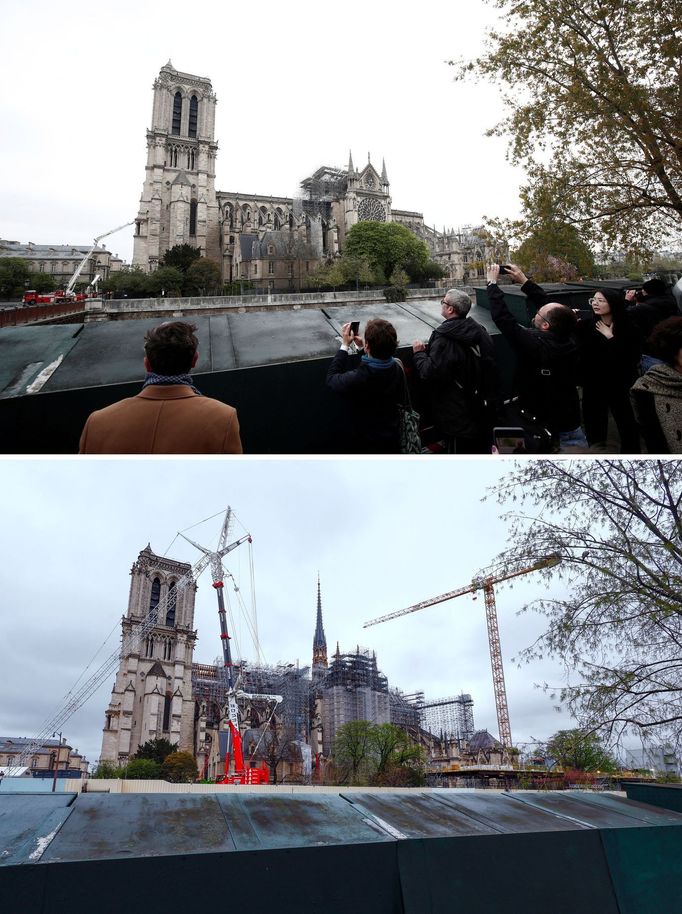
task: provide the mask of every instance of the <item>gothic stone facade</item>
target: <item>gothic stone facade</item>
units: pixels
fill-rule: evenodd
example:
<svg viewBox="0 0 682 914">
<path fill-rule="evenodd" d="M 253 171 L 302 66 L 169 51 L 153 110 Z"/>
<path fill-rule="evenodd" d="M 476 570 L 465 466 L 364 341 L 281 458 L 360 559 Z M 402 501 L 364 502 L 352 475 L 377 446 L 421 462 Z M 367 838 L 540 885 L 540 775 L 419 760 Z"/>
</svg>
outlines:
<svg viewBox="0 0 682 914">
<path fill-rule="evenodd" d="M 209 79 L 177 71 L 169 60 L 155 81 L 151 128 L 147 132 L 147 158 L 146 173 L 135 230 L 133 264 L 152 272 L 168 249 L 187 242 L 221 266 L 223 282 L 248 281 L 251 285 L 269 290 L 300 289 L 304 276 L 318 263 L 341 253 L 348 230 L 360 220 L 395 221 L 406 226 L 427 243 L 431 256 L 447 270 L 447 283 L 458 283 L 482 276 L 486 253 L 480 238 L 472 230 L 440 232 L 425 225 L 422 213 L 393 210 L 385 162 L 380 171 L 369 161 L 361 168 L 355 168 L 351 154 L 346 169 L 323 166 L 301 183 L 301 197 L 293 198 L 215 191 L 215 166 L 218 148 L 215 138 L 215 96 Z"/>
<path fill-rule="evenodd" d="M 156 621 L 150 631 L 124 652 L 112 691 L 111 700 L 105 714 L 101 758 L 117 763 L 125 762 L 140 746 L 150 739 L 165 738 L 182 750 L 194 752 L 194 704 L 191 679 L 192 661 L 196 632 L 193 628 L 196 585 L 192 583 L 176 590 L 176 583 L 189 571 L 191 566 L 155 555 L 148 544 L 132 566 L 129 601 L 126 614 L 122 621 L 122 637 L 124 644 L 139 630 L 150 611 Z"/>
</svg>

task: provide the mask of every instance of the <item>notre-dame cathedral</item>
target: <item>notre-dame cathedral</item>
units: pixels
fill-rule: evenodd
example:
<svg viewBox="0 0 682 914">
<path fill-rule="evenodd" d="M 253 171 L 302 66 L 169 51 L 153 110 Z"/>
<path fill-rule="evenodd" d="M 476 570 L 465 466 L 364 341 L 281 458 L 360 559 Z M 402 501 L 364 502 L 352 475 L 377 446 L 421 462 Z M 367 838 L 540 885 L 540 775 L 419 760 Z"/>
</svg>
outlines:
<svg viewBox="0 0 682 914">
<path fill-rule="evenodd" d="M 482 276 L 485 253 L 482 239 L 470 230 L 440 232 L 426 225 L 422 213 L 393 209 L 385 161 L 380 170 L 368 160 L 361 169 L 355 166 L 351 154 L 346 168 L 323 166 L 301 182 L 301 195 L 294 198 L 215 191 L 215 171 L 218 147 L 215 137 L 216 98 L 209 79 L 177 71 L 169 60 L 155 80 L 151 127 L 147 132 L 147 155 L 146 174 L 135 229 L 133 265 L 153 272 L 166 251 L 176 245 L 188 243 L 221 266 L 223 282 L 246 280 L 253 286 L 271 291 L 294 289 L 294 269 L 309 271 L 318 263 L 341 253 L 347 231 L 360 220 L 393 221 L 405 225 L 427 244 L 431 256 L 446 270 L 448 283 L 464 282 Z"/>
</svg>

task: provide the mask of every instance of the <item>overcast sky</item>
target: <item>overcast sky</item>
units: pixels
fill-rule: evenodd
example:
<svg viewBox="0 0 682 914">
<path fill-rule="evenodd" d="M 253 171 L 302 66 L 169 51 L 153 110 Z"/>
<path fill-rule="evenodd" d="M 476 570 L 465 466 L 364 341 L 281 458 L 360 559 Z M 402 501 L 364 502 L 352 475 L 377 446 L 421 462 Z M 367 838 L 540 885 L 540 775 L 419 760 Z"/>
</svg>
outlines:
<svg viewBox="0 0 682 914">
<path fill-rule="evenodd" d="M 317 577 L 320 573 L 324 625 L 330 656 L 338 641 L 343 652 L 358 645 L 373 649 L 390 685 L 411 692 L 422 689 L 428 699 L 472 693 L 476 726 L 497 733 L 483 599 L 467 596 L 364 630 L 365 621 L 465 585 L 505 547 L 505 525 L 494 502 L 480 499 L 507 467 L 506 461 L 366 459 L 71 460 L 2 460 L 0 551 L 3 557 L 0 656 L 3 684 L 0 694 L 0 736 L 34 736 L 58 710 L 65 695 L 109 636 L 90 673 L 118 648 L 121 616 L 127 608 L 130 566 L 149 541 L 155 553 L 194 563 L 199 555 L 175 535 L 230 505 L 243 526 L 234 529 L 234 539 L 246 528 L 253 537 L 257 613 L 264 661 L 310 664 L 315 623 Z M 560 685 L 564 676 L 557 663 L 519 668 L 511 660 L 542 628 L 537 616 L 516 616 L 524 601 L 542 595 L 546 586 L 541 577 L 529 574 L 512 589 L 499 589 L 497 600 L 513 740 L 517 743 L 548 736 L 571 723 L 533 683 L 547 680 Z M 63 728 L 66 737 L 94 762 L 99 756 L 104 713 L 110 698 L 113 674 L 92 698 Z M 211 663 L 221 652 L 215 597 L 206 571 L 197 592 L 195 624 L 199 634 L 195 661 Z M 243 545 L 227 556 L 226 567 L 235 575 L 250 606 L 248 546 Z M 215 546 L 221 522 L 220 516 L 187 534 L 206 546 Z M 243 657 L 254 662 L 257 653 L 243 632 L 240 641 Z"/>
<path fill-rule="evenodd" d="M 378 168 L 385 157 L 394 208 L 421 211 L 427 224 L 440 228 L 479 223 L 483 216 L 516 216 L 521 173 L 505 162 L 506 142 L 482 135 L 503 116 L 497 87 L 454 83 L 446 59 L 475 56 L 498 13 L 479 0 L 424 0 L 418 5 L 347 1 L 338 6 L 299 0 L 286 4 L 265 0 L 255 5 L 208 2 L 196 7 L 174 0 L 157 3 L 123 0 L 113 6 L 75 0 L 65 5 L 48 0 L 4 0 L 0 9 L 3 148 L 0 175 L 0 237 L 22 242 L 83 244 L 137 216 L 146 160 L 146 130 L 151 125 L 152 83 L 169 58 L 176 69 L 210 78 L 217 97 L 216 136 L 219 146 L 215 180 L 217 190 L 293 196 L 300 181 L 321 165 L 346 166 L 350 149 L 356 166 L 362 168 L 369 154 Z M 132 258 L 132 227 L 105 240 L 110 250 L 128 261 Z"/>
</svg>

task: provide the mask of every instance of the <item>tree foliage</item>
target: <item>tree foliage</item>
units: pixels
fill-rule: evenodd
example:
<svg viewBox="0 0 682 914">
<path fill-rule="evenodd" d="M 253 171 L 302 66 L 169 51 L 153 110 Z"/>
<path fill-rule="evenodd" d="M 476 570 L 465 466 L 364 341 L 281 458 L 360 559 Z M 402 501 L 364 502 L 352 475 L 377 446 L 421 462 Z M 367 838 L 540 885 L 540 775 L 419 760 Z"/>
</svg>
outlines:
<svg viewBox="0 0 682 914">
<path fill-rule="evenodd" d="M 192 264 L 201 257 L 201 250 L 189 244 L 186 243 L 177 245 L 167 250 L 158 266 L 173 267 L 178 269 L 184 276 L 192 265 Z"/>
<path fill-rule="evenodd" d="M 131 780 L 135 779 L 146 780 L 152 780 L 159 779 L 161 775 L 162 766 L 159 762 L 149 758 L 133 758 L 128 763 L 125 770 L 125 778 Z"/>
<path fill-rule="evenodd" d="M 396 268 L 401 268 L 413 279 L 421 274 L 429 261 L 427 245 L 406 227 L 394 222 L 384 222 L 364 221 L 353 225 L 346 236 L 345 253 L 351 257 L 356 257 L 367 262 L 374 273 L 382 282 L 393 273 Z"/>
<path fill-rule="evenodd" d="M 218 291 L 221 284 L 221 273 L 219 265 L 208 258 L 200 257 L 191 264 L 186 272 L 183 287 L 183 293 L 187 295 L 209 295 L 214 294 Z"/>
<path fill-rule="evenodd" d="M 554 199 L 559 221 L 579 227 L 582 235 L 608 246 L 647 249 L 663 247 L 667 239 L 678 237 L 682 223 L 682 82 L 679 71 L 679 52 L 682 36 L 682 18 L 679 0 L 488 0 L 499 12 L 505 29 L 490 33 L 487 51 L 474 62 L 453 61 L 460 79 L 473 76 L 501 83 L 504 87 L 504 108 L 508 115 L 488 132 L 492 135 L 509 135 L 512 162 L 525 165 L 529 177 L 528 192 L 541 189 Z"/>
<path fill-rule="evenodd" d="M 337 730 L 334 744 L 333 757 L 342 781 L 352 784 L 370 783 L 388 786 L 410 786 L 423 782 L 423 754 L 421 748 L 411 740 L 401 728 L 389 723 L 375 725 L 365 720 L 347 722 Z"/>
<path fill-rule="evenodd" d="M 538 753 L 546 758 L 551 758 L 564 769 L 593 772 L 614 772 L 618 767 L 614 758 L 604 747 L 599 738 L 595 733 L 576 728 L 568 730 L 560 730 L 551 737 L 544 746 L 538 746 Z"/>
<path fill-rule="evenodd" d="M 30 271 L 27 263 L 24 259 L 17 257 L 0 258 L 0 296 L 7 300 L 14 298 L 21 298 L 26 287 L 25 283 L 30 277 Z"/>
<path fill-rule="evenodd" d="M 164 738 L 155 738 L 146 742 L 139 747 L 133 757 L 135 759 L 146 759 L 155 761 L 159 763 L 163 763 L 166 757 L 177 750 L 177 746 Z"/>
<path fill-rule="evenodd" d="M 167 756 L 163 762 L 161 771 L 162 777 L 171 782 L 178 783 L 192 783 L 198 778 L 198 771 L 195 759 L 191 753 L 182 751 L 174 752 Z"/>
<path fill-rule="evenodd" d="M 503 560 L 530 564 L 540 556 L 560 552 L 561 564 L 540 572 L 548 578 L 559 577 L 565 588 L 562 596 L 534 601 L 524 610 L 533 609 L 546 617 L 547 629 L 521 656 L 529 663 L 548 655 L 563 659 L 566 669 L 566 684 L 557 691 L 559 699 L 577 719 L 582 729 L 597 732 L 608 744 L 628 733 L 681 743 L 682 730 L 682 465 L 679 461 L 646 460 L 564 461 L 541 460 L 520 464 L 493 488 L 500 503 L 514 508 L 502 517 L 509 523 L 509 548 Z"/>
</svg>

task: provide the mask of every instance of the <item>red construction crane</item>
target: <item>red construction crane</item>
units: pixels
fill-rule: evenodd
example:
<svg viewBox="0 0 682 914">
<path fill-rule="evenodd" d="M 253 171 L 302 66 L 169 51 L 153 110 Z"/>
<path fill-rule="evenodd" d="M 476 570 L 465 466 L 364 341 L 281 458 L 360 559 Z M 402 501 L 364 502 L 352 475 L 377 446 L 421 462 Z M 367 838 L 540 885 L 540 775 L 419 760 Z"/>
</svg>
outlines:
<svg viewBox="0 0 682 914">
<path fill-rule="evenodd" d="M 264 761 L 259 768 L 245 766 L 239 722 L 237 698 L 258 699 L 272 702 L 276 705 L 282 702 L 282 696 L 266 694 L 251 694 L 238 689 L 235 681 L 230 643 L 231 638 L 228 632 L 223 594 L 225 571 L 222 564 L 222 558 L 244 542 L 252 543 L 252 537 L 248 533 L 228 545 L 227 541 L 232 517 L 231 509 L 228 505 L 219 539 L 218 548 L 214 551 L 202 546 L 182 533 L 182 537 L 202 552 L 210 565 L 214 588 L 217 596 L 220 632 L 227 689 L 228 726 L 230 734 L 224 761 L 224 774 L 216 779 L 218 783 L 237 784 L 241 783 L 258 784 L 269 782 L 269 769 Z"/>
<path fill-rule="evenodd" d="M 364 628 L 390 620 L 460 596 L 482 590 L 484 594 L 488 635 L 500 742 L 507 749 L 512 747 L 511 731 L 505 684 L 501 649 L 494 591 L 494 585 L 506 580 L 535 571 L 555 566 L 561 562 L 561 556 L 555 553 L 538 560 L 531 565 L 513 570 L 504 568 L 497 572 L 493 571 L 484 572 L 473 580 L 469 585 L 385 615 L 364 623 Z"/>
</svg>

